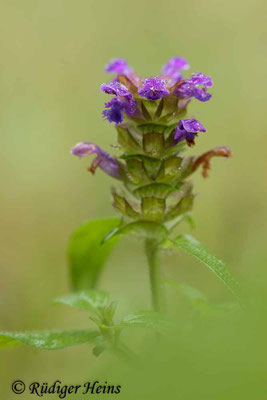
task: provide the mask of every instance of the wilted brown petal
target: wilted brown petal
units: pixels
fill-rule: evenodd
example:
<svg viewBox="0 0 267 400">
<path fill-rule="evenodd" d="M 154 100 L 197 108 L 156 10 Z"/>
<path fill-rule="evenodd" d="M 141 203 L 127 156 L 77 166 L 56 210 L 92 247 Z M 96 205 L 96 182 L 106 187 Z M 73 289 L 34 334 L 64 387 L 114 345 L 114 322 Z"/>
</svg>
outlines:
<svg viewBox="0 0 267 400">
<path fill-rule="evenodd" d="M 212 157 L 217 156 L 224 157 L 228 157 L 226 158 L 232 157 L 232 155 L 230 147 L 226 146 L 222 146 L 213 149 L 203 154 L 194 160 L 192 167 L 192 173 L 202 165 L 203 171 L 202 169 L 202 174 L 204 178 L 208 178 L 208 172 L 211 167 L 210 163 Z"/>
</svg>

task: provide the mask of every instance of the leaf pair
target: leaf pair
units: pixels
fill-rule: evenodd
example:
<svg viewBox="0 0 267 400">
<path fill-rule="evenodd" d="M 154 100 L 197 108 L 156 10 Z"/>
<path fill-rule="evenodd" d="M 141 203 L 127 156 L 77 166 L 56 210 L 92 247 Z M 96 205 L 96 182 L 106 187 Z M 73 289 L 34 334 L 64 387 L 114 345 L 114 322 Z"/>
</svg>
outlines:
<svg viewBox="0 0 267 400">
<path fill-rule="evenodd" d="M 107 292 L 93 289 L 91 290 L 85 291 L 72 294 L 56 299 L 55 302 L 64 304 L 75 307 L 81 310 L 90 311 L 99 316 L 103 319 L 103 323 L 105 324 L 106 314 L 111 308 L 115 309 L 114 302 L 109 303 L 109 295 Z M 112 320 L 106 328 L 112 328 L 121 329 L 126 327 L 157 328 L 170 325 L 170 320 L 166 317 L 156 312 L 145 310 L 129 314 L 122 318 L 120 322 L 116 323 Z"/>
<path fill-rule="evenodd" d="M 69 255 L 71 279 L 74 290 L 78 290 L 89 289 L 96 286 L 100 276 L 103 266 L 111 252 L 122 236 L 126 234 L 134 234 L 140 237 L 156 237 L 161 240 L 160 247 L 163 250 L 174 250 L 178 249 L 184 251 L 197 259 L 211 270 L 228 288 L 234 295 L 239 296 L 239 286 L 226 265 L 222 260 L 215 256 L 199 242 L 190 235 L 180 235 L 173 239 L 168 238 L 169 233 L 167 228 L 163 224 L 159 224 L 154 222 L 133 222 L 129 224 L 121 226 L 121 220 L 117 218 L 106 219 L 89 221 L 76 231 L 72 237 L 69 249 Z"/>
<path fill-rule="evenodd" d="M 170 325 L 169 321 L 163 316 L 155 312 L 145 311 L 135 313 L 127 315 L 116 325 L 113 320 L 115 309 L 114 302 L 110 302 L 108 292 L 97 290 L 91 290 L 85 291 L 72 294 L 56 299 L 55 302 L 75 307 L 81 310 L 89 311 L 97 316 L 97 318 L 91 318 L 97 325 L 100 330 L 86 330 L 66 331 L 44 332 L 0 332 L 0 348 L 18 346 L 16 345 L 25 344 L 38 348 L 42 348 L 48 350 L 56 350 L 71 346 L 87 343 L 95 343 L 94 354 L 99 355 L 104 349 L 118 346 L 118 336 L 123 328 L 158 328 Z"/>
</svg>

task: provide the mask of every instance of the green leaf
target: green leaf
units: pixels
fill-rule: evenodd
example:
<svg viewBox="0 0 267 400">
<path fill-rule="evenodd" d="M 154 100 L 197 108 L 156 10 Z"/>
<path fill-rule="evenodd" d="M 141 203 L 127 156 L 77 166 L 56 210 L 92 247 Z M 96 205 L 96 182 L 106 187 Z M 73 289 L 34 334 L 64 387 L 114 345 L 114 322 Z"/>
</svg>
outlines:
<svg viewBox="0 0 267 400">
<path fill-rule="evenodd" d="M 223 281 L 230 291 L 238 297 L 239 287 L 237 282 L 232 275 L 227 266 L 222 260 L 215 256 L 201 244 L 195 239 L 189 235 L 180 235 L 174 239 L 167 239 L 161 244 L 161 248 L 166 249 L 180 249 L 186 252 L 194 257 L 206 265 L 217 277 Z"/>
<path fill-rule="evenodd" d="M 7 332 L 0 332 L 0 347 L 8 347 L 22 344 L 26 344 L 34 347 L 41 348 L 48 350 L 54 350 L 61 349 L 67 347 L 81 344 L 89 342 L 94 342 L 97 337 L 99 336 L 99 332 L 95 331 L 87 331 L 82 331 L 58 332 L 23 332 L 19 333 Z"/>
<path fill-rule="evenodd" d="M 129 327 L 154 328 L 170 326 L 170 320 L 166 317 L 156 312 L 150 311 L 141 311 L 125 316 L 121 322 L 122 327 Z"/>
<path fill-rule="evenodd" d="M 108 218 L 106 219 L 99 219 L 87 222 L 75 231 L 71 239 L 69 247 L 69 264 L 71 280 L 73 290 L 78 291 L 95 287 L 98 281 L 100 274 L 109 255 L 119 240 L 119 236 L 108 241 L 108 243 L 102 244 L 105 236 L 121 223 L 119 218 Z"/>
<path fill-rule="evenodd" d="M 104 291 L 91 289 L 86 291 L 75 293 L 62 297 L 56 299 L 55 302 L 64 304 L 75 307 L 81 310 L 85 310 L 89 311 L 98 312 L 98 310 L 102 310 L 108 305 L 109 301 L 109 294 Z"/>
</svg>

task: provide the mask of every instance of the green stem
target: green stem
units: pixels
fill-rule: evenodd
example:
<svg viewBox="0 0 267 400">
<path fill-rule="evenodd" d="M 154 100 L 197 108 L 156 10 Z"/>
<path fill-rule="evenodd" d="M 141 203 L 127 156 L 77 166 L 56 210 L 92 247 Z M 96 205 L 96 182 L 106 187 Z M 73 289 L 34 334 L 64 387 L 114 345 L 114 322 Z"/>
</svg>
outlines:
<svg viewBox="0 0 267 400">
<path fill-rule="evenodd" d="M 152 302 L 154 311 L 160 312 L 164 312 L 165 304 L 163 290 L 164 289 L 161 275 L 161 271 L 159 253 L 159 249 L 156 241 L 151 239 L 147 239 L 145 243 L 146 252 L 149 268 L 150 282 L 152 297 Z"/>
</svg>

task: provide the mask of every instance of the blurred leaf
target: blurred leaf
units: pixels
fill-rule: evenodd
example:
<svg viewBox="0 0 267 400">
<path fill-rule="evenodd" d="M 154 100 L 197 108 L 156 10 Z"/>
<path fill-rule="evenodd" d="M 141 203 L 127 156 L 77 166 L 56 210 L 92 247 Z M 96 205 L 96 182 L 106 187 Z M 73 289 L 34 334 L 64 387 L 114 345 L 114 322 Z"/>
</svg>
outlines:
<svg viewBox="0 0 267 400">
<path fill-rule="evenodd" d="M 141 311 L 125 316 L 121 322 L 122 326 L 129 327 L 134 327 L 154 328 L 166 326 L 170 325 L 170 320 L 166 317 L 156 312 L 150 311 Z"/>
<path fill-rule="evenodd" d="M 94 356 L 98 357 L 105 351 L 106 347 L 103 345 L 99 344 L 97 345 L 93 348 L 93 352 Z"/>
<path fill-rule="evenodd" d="M 170 286 L 171 286 L 180 290 L 185 296 L 186 297 L 193 302 L 198 301 L 203 301 L 207 302 L 208 300 L 206 296 L 206 295 L 196 288 L 193 287 L 182 283 L 178 283 L 171 279 L 167 278 L 165 278 L 164 282 Z"/>
<path fill-rule="evenodd" d="M 113 320 L 117 307 L 118 303 L 113 301 L 114 302 L 111 302 L 109 306 L 106 307 L 105 312 L 105 316 L 106 320 L 111 321 Z"/>
<path fill-rule="evenodd" d="M 94 342 L 99 335 L 98 331 L 71 331 L 69 332 L 26 332 L 20 333 L 4 332 L 0 332 L 0 347 L 8 347 L 11 345 L 15 345 L 26 344 L 34 347 L 41 348 L 48 350 L 55 350 L 65 348 L 65 347 L 77 345 L 89 342 Z"/>
<path fill-rule="evenodd" d="M 174 239 L 167 239 L 161 244 L 161 248 L 166 249 L 174 249 L 178 248 L 192 255 L 207 266 L 211 271 L 215 273 L 217 277 L 223 281 L 230 291 L 238 297 L 238 289 L 239 287 L 237 282 L 232 275 L 228 269 L 227 265 L 220 259 L 215 256 L 211 253 L 206 248 L 190 235 L 180 235 Z"/>
<path fill-rule="evenodd" d="M 109 299 L 109 294 L 104 291 L 91 289 L 91 290 L 76 293 L 72 294 L 62 297 L 56 299 L 55 302 L 64 304 L 75 307 L 81 310 L 85 310 L 92 311 L 97 313 L 99 309 L 102 310 L 108 305 Z"/>
<path fill-rule="evenodd" d="M 71 239 L 69 247 L 69 264 L 72 287 L 76 291 L 94 288 L 97 283 L 104 264 L 112 250 L 119 240 L 119 236 L 115 237 L 108 241 L 108 243 L 103 244 L 104 237 L 111 231 L 120 224 L 120 218 L 108 218 L 106 219 L 99 219 L 87 222 L 75 231 Z"/>
</svg>

